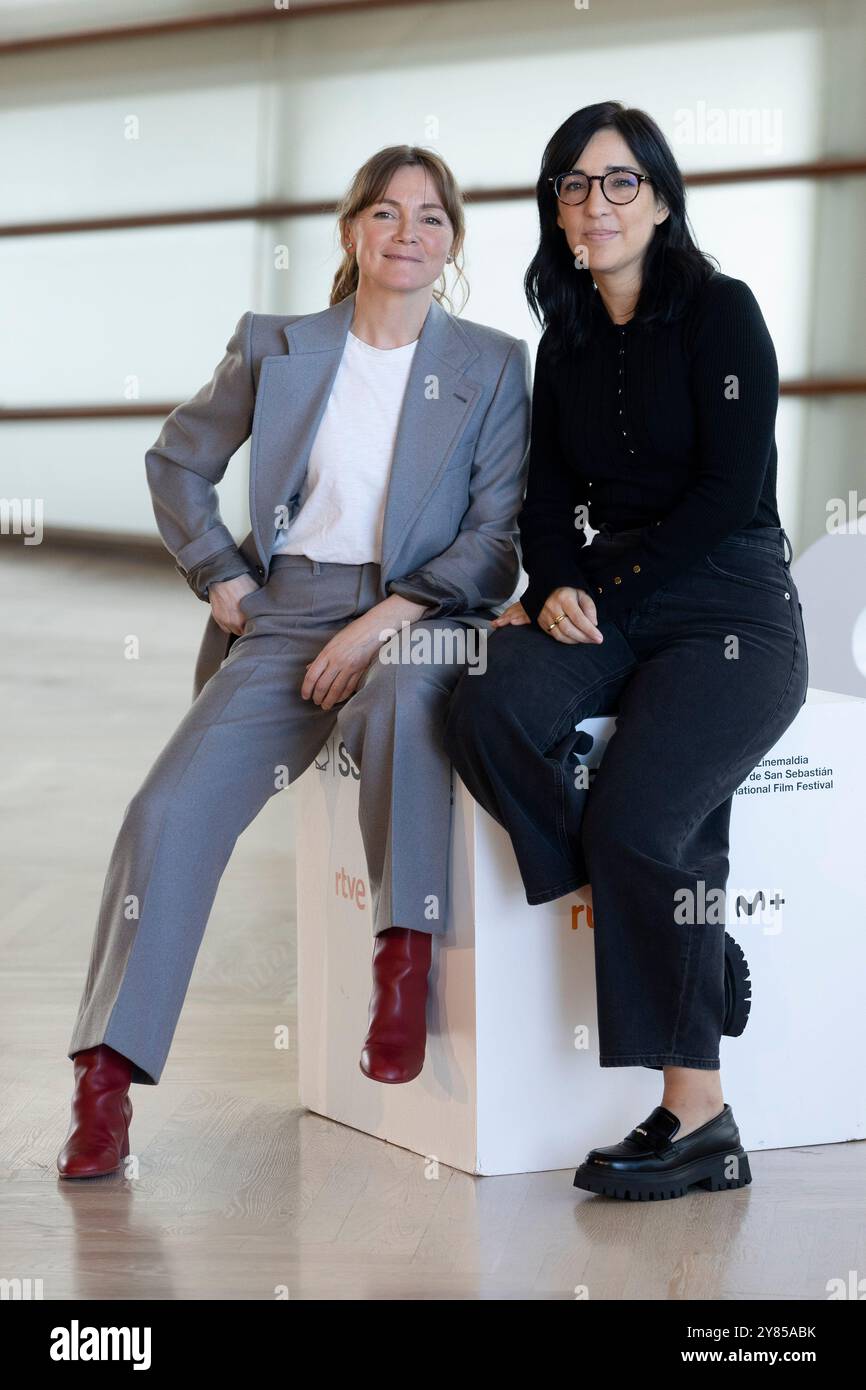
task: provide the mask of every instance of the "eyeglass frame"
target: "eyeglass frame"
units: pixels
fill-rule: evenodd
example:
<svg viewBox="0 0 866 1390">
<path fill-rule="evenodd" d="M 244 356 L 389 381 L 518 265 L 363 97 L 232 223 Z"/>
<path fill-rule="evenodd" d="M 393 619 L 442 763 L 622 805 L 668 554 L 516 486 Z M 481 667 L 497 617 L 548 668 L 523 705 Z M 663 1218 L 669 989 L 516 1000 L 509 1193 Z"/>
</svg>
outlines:
<svg viewBox="0 0 866 1390">
<path fill-rule="evenodd" d="M 596 175 L 592 176 L 579 169 L 571 169 L 555 176 L 548 176 L 548 182 L 554 185 L 553 191 L 558 201 L 562 202 L 567 206 L 579 206 L 588 201 L 591 194 L 591 185 L 593 181 L 598 181 L 601 186 L 601 190 L 606 200 L 615 206 L 624 206 L 635 200 L 640 192 L 640 185 L 645 181 L 652 182 L 651 176 L 637 173 L 632 169 L 622 166 L 607 171 L 604 175 Z M 610 176 L 618 173 L 627 173 L 632 175 L 638 180 L 638 187 L 634 197 L 623 202 L 617 202 L 608 195 L 604 187 L 604 181 Z M 568 203 L 561 199 L 555 183 L 571 174 L 579 174 L 587 180 L 588 186 L 586 196 L 577 203 Z"/>
</svg>

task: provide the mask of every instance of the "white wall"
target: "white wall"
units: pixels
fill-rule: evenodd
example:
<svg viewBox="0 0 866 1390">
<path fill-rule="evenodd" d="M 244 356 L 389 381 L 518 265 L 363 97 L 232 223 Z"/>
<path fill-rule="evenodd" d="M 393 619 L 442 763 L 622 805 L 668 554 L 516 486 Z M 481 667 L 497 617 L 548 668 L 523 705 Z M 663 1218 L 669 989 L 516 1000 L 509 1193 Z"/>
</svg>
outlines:
<svg viewBox="0 0 866 1390">
<path fill-rule="evenodd" d="M 442 152 L 465 187 L 535 183 L 543 145 L 571 109 L 610 96 L 647 108 L 662 124 L 685 171 L 803 160 L 837 152 L 846 110 L 837 83 L 859 84 L 863 69 L 848 56 L 866 31 L 866 18 L 840 0 L 824 4 L 670 3 L 657 15 L 635 0 L 610 0 L 582 11 L 558 1 L 483 0 L 60 50 L 0 59 L 0 144 L 5 222 L 249 203 L 261 198 L 334 198 L 369 152 L 389 142 L 423 143 Z M 7 331 L 0 337 L 0 398 L 17 403 L 184 399 L 208 379 L 242 310 L 305 312 L 324 307 L 337 258 L 332 218 L 0 240 L 0 289 Z M 816 293 L 831 269 L 838 287 L 858 268 L 855 241 L 828 267 L 827 207 L 862 212 L 863 185 L 790 181 L 695 190 L 689 202 L 697 240 L 732 274 L 749 281 L 769 322 L 785 377 L 835 368 L 841 340 L 816 310 Z M 0 496 L 44 496 L 47 523 L 154 533 L 142 455 L 159 431 L 159 420 L 0 426 Z M 522 277 L 535 243 L 536 211 L 531 201 L 470 207 L 466 259 L 471 296 L 463 314 L 538 341 L 522 295 Z M 779 499 L 783 523 L 795 541 L 815 530 L 824 508 L 816 444 L 833 436 L 835 486 L 858 467 L 851 405 L 835 400 L 817 407 L 783 400 L 779 417 Z M 234 461 L 221 487 L 224 517 L 238 536 L 246 530 L 246 449 Z M 759 109 L 765 132 L 744 140 L 732 118 L 720 144 L 701 118 L 713 110 Z M 141 17 L 104 2 L 63 6 L 64 25 Z M 57 23 L 58 6 L 31 4 L 34 22 Z M 0 18 L 21 20 L 22 6 L 0 2 Z M 275 247 L 289 247 L 288 270 L 274 268 Z M 157 13 L 191 13 L 197 6 L 165 3 Z M 862 331 L 841 341 L 862 356 Z M 856 148 L 862 120 L 846 132 Z M 682 112 L 696 120 L 690 139 Z"/>
</svg>

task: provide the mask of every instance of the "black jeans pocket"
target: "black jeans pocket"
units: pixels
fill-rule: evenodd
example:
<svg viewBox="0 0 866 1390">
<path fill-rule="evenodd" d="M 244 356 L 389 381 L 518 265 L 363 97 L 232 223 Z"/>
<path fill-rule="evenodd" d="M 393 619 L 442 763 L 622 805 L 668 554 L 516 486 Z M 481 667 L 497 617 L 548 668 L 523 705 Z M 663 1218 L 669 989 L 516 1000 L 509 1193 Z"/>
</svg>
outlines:
<svg viewBox="0 0 866 1390">
<path fill-rule="evenodd" d="M 711 573 L 720 579 L 790 598 L 791 579 L 783 558 L 775 548 L 754 544 L 746 544 L 736 541 L 724 541 L 711 552 L 705 555 L 704 562 Z"/>
</svg>

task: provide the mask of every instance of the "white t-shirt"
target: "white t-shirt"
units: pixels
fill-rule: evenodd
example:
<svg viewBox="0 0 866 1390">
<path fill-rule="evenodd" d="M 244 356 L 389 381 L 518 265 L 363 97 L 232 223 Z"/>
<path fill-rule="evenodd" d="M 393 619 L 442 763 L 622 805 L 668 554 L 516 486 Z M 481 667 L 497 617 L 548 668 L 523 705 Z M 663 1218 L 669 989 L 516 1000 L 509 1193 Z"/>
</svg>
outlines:
<svg viewBox="0 0 866 1390">
<path fill-rule="evenodd" d="M 357 564 L 380 561 L 384 510 L 396 436 L 407 381 L 418 340 L 398 348 L 381 350 L 360 340 L 350 331 L 324 414 L 311 449 L 306 476 L 300 495 L 300 508 L 284 535 L 277 541 L 273 553 L 303 554 L 315 560 Z"/>
</svg>

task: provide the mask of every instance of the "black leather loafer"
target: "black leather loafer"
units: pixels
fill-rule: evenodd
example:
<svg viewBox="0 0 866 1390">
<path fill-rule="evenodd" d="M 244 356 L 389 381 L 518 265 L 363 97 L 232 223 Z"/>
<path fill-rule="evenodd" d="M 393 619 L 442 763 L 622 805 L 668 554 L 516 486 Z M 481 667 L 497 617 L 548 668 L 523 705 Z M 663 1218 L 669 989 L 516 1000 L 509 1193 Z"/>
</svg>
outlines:
<svg viewBox="0 0 866 1390">
<path fill-rule="evenodd" d="M 728 1036 L 739 1036 L 744 1030 L 748 1021 L 751 1005 L 751 984 L 749 967 L 740 944 L 726 931 L 724 940 L 725 954 L 724 973 L 725 995 L 725 1014 L 722 1032 Z"/>
<path fill-rule="evenodd" d="M 683 1196 L 691 1186 L 713 1191 L 742 1187 L 751 1182 L 750 1167 L 730 1105 L 726 1103 L 721 1113 L 677 1142 L 673 1142 L 680 1120 L 664 1106 L 657 1106 L 646 1120 L 631 1131 L 621 1143 L 591 1150 L 574 1175 L 574 1186 L 594 1193 L 635 1200 L 662 1200 Z"/>
</svg>

